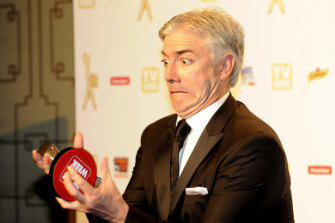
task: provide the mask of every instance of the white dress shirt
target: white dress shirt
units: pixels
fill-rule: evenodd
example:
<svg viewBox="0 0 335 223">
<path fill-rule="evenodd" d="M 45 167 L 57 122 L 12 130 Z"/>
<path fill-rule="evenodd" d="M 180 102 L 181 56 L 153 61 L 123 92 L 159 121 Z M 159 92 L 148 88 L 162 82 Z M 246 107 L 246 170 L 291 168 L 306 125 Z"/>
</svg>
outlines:
<svg viewBox="0 0 335 223">
<path fill-rule="evenodd" d="M 197 113 L 191 117 L 187 119 L 186 120 L 186 121 L 191 128 L 190 132 L 186 138 L 182 147 L 179 153 L 179 175 L 181 174 L 192 152 L 202 133 L 209 121 L 217 110 L 221 107 L 228 97 L 229 96 L 229 92 L 227 92 L 223 97 L 209 106 L 203 110 Z M 177 124 L 181 119 L 179 116 L 177 119 Z"/>
</svg>

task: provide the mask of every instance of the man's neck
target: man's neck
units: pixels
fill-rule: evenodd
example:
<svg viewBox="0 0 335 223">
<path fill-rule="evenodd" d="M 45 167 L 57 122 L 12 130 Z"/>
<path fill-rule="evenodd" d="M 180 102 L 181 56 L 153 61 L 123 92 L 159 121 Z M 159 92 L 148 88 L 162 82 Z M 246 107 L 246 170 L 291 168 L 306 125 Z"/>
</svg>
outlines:
<svg viewBox="0 0 335 223">
<path fill-rule="evenodd" d="M 213 97 L 208 99 L 204 104 L 204 105 L 199 107 L 198 109 L 184 112 L 180 113 L 177 112 L 178 117 L 181 117 L 183 119 L 188 119 L 211 106 L 213 104 L 220 100 L 220 99 L 224 97 L 228 97 L 227 94 L 228 96 L 230 92 L 230 88 L 228 89 L 223 91 L 218 95 L 220 96 Z"/>
<path fill-rule="evenodd" d="M 185 118 L 187 120 L 190 125 L 193 119 L 194 120 L 199 120 L 199 118 L 202 119 L 205 117 L 206 120 L 209 121 L 209 120 L 214 114 L 222 105 L 227 99 L 229 96 L 230 92 L 228 92 L 216 101 L 202 110 L 192 116 L 188 118 Z M 177 122 L 177 124 L 179 120 L 184 119 L 184 118 L 185 117 L 182 117 L 177 114 L 178 115 Z M 208 120 L 207 119 L 207 117 L 209 117 Z"/>
</svg>

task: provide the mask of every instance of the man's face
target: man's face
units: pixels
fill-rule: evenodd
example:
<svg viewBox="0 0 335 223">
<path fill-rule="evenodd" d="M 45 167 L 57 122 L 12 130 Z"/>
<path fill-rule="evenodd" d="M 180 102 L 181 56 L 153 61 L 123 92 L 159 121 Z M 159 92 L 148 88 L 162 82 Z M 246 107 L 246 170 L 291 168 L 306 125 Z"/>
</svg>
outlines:
<svg viewBox="0 0 335 223">
<path fill-rule="evenodd" d="M 209 50 L 206 44 L 206 40 L 193 33 L 177 29 L 171 33 L 165 36 L 163 50 L 162 49 L 163 58 L 163 62 L 165 66 L 165 78 L 166 79 L 172 106 L 180 117 L 184 118 L 188 118 L 202 110 L 223 96 L 224 87 L 222 87 L 223 81 L 220 80 L 220 75 L 214 72 L 214 67 Z"/>
</svg>

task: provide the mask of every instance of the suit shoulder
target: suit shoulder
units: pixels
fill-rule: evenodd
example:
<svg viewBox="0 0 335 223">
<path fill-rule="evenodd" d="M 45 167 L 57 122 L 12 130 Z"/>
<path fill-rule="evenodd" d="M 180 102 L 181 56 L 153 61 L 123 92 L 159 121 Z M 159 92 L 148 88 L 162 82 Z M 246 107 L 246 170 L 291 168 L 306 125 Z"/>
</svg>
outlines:
<svg viewBox="0 0 335 223">
<path fill-rule="evenodd" d="M 278 138 L 276 132 L 272 129 L 273 128 L 264 121 L 249 110 L 243 103 L 238 101 L 237 104 L 235 115 L 233 115 L 232 120 L 235 131 L 233 132 L 239 132 L 244 135 L 246 136 L 255 135 L 266 135 L 270 137 Z"/>
<path fill-rule="evenodd" d="M 168 125 L 172 124 L 176 122 L 177 115 L 176 114 L 172 114 L 170 115 L 169 115 L 157 120 L 154 122 L 148 125 L 146 128 L 156 128 L 160 126 Z"/>
<path fill-rule="evenodd" d="M 148 125 L 144 130 L 142 134 L 143 135 L 149 134 L 150 135 L 155 135 L 160 132 L 163 131 L 161 130 L 167 127 L 167 126 L 171 126 L 175 125 L 177 117 L 177 115 L 176 114 L 172 114 L 167 116 L 166 116 Z"/>
</svg>

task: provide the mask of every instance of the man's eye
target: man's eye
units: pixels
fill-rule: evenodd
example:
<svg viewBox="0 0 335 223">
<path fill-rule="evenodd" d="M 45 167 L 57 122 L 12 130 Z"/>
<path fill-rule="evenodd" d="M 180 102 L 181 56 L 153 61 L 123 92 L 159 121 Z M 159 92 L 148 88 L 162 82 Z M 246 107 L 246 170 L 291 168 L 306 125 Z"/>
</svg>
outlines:
<svg viewBox="0 0 335 223">
<path fill-rule="evenodd" d="M 186 65 L 191 63 L 191 60 L 186 58 L 182 58 L 181 61 L 182 64 Z"/>
<path fill-rule="evenodd" d="M 161 62 L 165 65 L 169 64 L 169 61 L 166 59 L 162 59 Z"/>
</svg>

